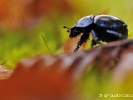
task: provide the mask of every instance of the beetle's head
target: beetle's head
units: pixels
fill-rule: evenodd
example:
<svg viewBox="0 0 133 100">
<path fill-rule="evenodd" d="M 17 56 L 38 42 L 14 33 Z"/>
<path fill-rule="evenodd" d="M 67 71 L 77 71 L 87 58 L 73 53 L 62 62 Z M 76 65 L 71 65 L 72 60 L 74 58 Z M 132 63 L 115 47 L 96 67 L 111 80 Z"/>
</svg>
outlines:
<svg viewBox="0 0 133 100">
<path fill-rule="evenodd" d="M 77 27 L 75 27 L 75 26 L 71 28 L 69 28 L 65 26 L 63 27 L 66 28 L 67 28 L 67 32 L 71 33 L 70 34 L 69 37 L 72 38 L 77 36 L 84 31 L 82 30 L 84 29 Z"/>
</svg>

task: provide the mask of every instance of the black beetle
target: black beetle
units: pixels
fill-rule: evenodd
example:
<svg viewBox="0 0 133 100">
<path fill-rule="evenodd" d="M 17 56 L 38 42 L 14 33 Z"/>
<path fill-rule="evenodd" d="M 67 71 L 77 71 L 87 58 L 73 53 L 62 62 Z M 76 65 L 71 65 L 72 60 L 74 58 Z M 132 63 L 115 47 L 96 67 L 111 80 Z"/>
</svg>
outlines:
<svg viewBox="0 0 133 100">
<path fill-rule="evenodd" d="M 89 15 L 91 16 L 86 16 L 80 19 L 72 28 L 69 28 L 65 26 L 63 27 L 68 29 L 67 30 L 67 32 L 71 32 L 70 33 L 69 37 L 72 38 L 77 36 L 81 33 L 83 33 L 78 42 L 77 46 L 74 51 L 75 52 L 77 51 L 84 42 L 86 42 L 89 37 L 89 33 L 91 32 L 93 36 L 92 42 L 91 45 L 92 47 L 97 44 L 101 44 L 100 40 L 101 41 L 108 42 L 115 41 L 121 39 L 126 39 L 128 36 L 128 31 L 127 26 L 124 22 L 124 21 L 114 16 L 110 15 L 99 15 L 95 16 L 93 15 Z"/>
</svg>

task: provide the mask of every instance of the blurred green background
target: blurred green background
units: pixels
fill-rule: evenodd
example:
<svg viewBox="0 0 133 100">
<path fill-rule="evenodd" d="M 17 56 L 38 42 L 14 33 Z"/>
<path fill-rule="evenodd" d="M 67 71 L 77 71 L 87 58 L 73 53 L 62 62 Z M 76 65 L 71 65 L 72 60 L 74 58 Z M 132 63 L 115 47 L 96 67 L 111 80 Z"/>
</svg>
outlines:
<svg viewBox="0 0 133 100">
<path fill-rule="evenodd" d="M 114 15 L 122 19 L 128 24 L 129 34 L 129 38 L 132 38 L 133 28 L 132 30 L 133 23 L 132 19 L 133 15 L 133 1 L 131 0 L 114 0 L 116 1 L 108 0 L 99 0 L 101 1 L 95 0 L 79 0 L 75 1 L 69 0 L 19 0 L 12 0 L 8 1 L 4 0 L 0 0 L 0 64 L 7 67 L 11 69 L 13 69 L 17 62 L 21 59 L 41 54 L 54 54 L 61 53 L 63 52 L 62 47 L 65 42 L 68 38 L 68 34 L 67 34 L 65 29 L 62 28 L 63 24 L 69 27 L 73 26 L 81 17 L 92 14 L 96 15 L 99 14 L 109 14 Z M 42 34 L 43 36 L 45 38 L 42 38 Z"/>
</svg>

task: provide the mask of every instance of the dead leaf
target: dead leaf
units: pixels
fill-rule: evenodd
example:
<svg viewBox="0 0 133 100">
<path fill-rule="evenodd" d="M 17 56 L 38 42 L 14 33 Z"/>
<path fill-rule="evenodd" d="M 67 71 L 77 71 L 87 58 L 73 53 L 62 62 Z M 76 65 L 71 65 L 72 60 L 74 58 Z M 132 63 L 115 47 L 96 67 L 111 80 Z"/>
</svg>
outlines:
<svg viewBox="0 0 133 100">
<path fill-rule="evenodd" d="M 109 43 L 105 45 L 103 45 L 84 51 L 79 51 L 75 53 L 64 54 L 54 55 L 55 56 L 49 55 L 42 55 L 27 59 L 23 60 L 19 62 L 14 72 L 8 79 L 0 81 L 0 99 L 3 100 L 41 100 L 39 99 L 45 100 L 43 99 L 50 100 L 80 100 L 80 95 L 75 95 L 75 92 L 73 92 L 77 82 L 82 78 L 82 76 L 90 64 L 97 69 L 101 70 L 103 73 L 109 70 L 113 71 L 112 79 L 113 81 L 111 82 L 120 82 L 124 81 L 129 74 L 127 73 L 132 73 L 133 71 L 132 64 L 133 66 L 133 61 L 132 57 L 133 53 L 133 40 L 129 40 L 125 39 L 126 40 L 122 40 Z M 115 60 L 118 59 L 117 61 Z"/>
</svg>

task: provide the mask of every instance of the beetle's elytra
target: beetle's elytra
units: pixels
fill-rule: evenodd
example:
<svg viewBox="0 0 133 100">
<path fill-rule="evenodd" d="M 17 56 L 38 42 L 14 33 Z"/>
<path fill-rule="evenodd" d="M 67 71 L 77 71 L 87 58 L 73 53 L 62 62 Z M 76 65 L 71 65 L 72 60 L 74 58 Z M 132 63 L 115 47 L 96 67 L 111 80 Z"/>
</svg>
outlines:
<svg viewBox="0 0 133 100">
<path fill-rule="evenodd" d="M 70 33 L 69 37 L 72 38 L 77 36 L 81 33 L 83 33 L 78 42 L 77 46 L 74 51 L 75 52 L 77 51 L 84 42 L 86 42 L 89 37 L 89 33 L 91 32 L 93 36 L 92 42 L 91 45 L 92 47 L 97 44 L 101 44 L 100 41 L 102 41 L 109 42 L 118 40 L 122 39 L 126 39 L 128 36 L 128 31 L 127 26 L 124 22 L 124 21 L 117 17 L 110 15 L 98 15 L 96 16 L 92 15 L 88 15 L 90 16 L 86 16 L 82 18 L 78 21 L 77 22 L 72 28 L 68 28 L 64 26 L 64 28 L 66 28 L 68 29 L 67 32 L 71 32 Z"/>
</svg>

